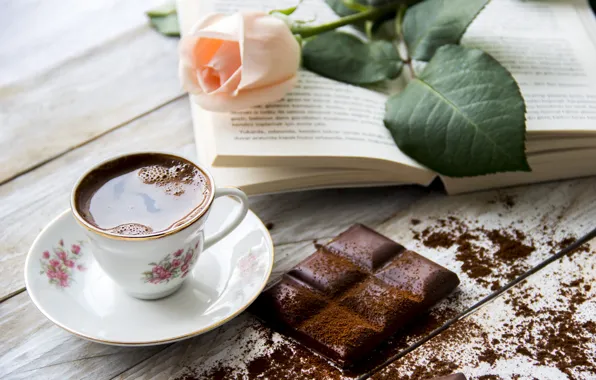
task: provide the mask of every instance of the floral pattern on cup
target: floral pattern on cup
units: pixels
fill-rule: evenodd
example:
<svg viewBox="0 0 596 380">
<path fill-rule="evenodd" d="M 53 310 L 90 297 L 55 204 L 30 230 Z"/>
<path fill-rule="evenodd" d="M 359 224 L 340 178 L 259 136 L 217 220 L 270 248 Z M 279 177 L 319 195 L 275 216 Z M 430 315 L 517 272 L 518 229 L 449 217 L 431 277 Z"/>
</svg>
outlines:
<svg viewBox="0 0 596 380">
<path fill-rule="evenodd" d="M 194 248 L 190 248 L 185 252 L 181 249 L 167 255 L 157 263 L 153 262 L 148 264 L 153 268 L 149 271 L 143 272 L 142 280 L 146 283 L 158 284 L 167 283 L 171 280 L 178 278 L 185 278 L 196 261 L 198 255 L 196 253 L 197 243 Z"/>
<path fill-rule="evenodd" d="M 64 288 L 69 287 L 74 280 L 72 275 L 77 271 L 85 271 L 86 267 L 82 263 L 78 263 L 83 255 L 81 248 L 83 242 L 79 240 L 78 244 L 73 244 L 69 247 L 66 247 L 62 238 L 56 247 L 52 248 L 52 252 L 46 250 L 42 252 L 42 256 L 40 260 L 41 268 L 40 274 L 44 274 L 49 278 L 49 283 L 59 288 Z"/>
</svg>

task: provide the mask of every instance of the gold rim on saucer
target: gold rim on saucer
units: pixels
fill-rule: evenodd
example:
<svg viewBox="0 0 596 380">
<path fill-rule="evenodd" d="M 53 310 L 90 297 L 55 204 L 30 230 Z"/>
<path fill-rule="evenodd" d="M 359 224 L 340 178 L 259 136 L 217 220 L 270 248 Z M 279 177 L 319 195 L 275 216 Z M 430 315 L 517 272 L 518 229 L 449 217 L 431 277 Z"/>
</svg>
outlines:
<svg viewBox="0 0 596 380">
<path fill-rule="evenodd" d="M 29 296 L 38 310 L 47 318 L 57 326 L 70 333 L 81 338 L 91 341 L 105 344 L 123 346 L 147 346 L 174 342 L 199 335 L 214 329 L 228 322 L 240 314 L 248 308 L 260 294 L 265 287 L 271 275 L 275 256 L 275 252 L 272 238 L 267 228 L 260 219 L 255 215 L 256 219 L 262 230 L 269 237 L 268 242 L 270 250 L 270 264 L 265 278 L 261 287 L 252 298 L 236 311 L 229 316 L 204 328 L 185 334 L 165 339 L 136 342 L 126 342 L 111 340 L 105 340 L 92 337 L 72 330 L 62 324 L 49 315 L 39 306 L 38 301 L 34 294 L 28 291 Z M 34 254 L 33 249 L 41 238 L 47 231 L 50 228 L 63 217 L 72 210 L 68 209 L 61 213 L 45 226 L 37 236 L 28 252 L 25 264 L 25 280 L 26 288 L 29 288 L 28 270 L 30 261 Z"/>
</svg>

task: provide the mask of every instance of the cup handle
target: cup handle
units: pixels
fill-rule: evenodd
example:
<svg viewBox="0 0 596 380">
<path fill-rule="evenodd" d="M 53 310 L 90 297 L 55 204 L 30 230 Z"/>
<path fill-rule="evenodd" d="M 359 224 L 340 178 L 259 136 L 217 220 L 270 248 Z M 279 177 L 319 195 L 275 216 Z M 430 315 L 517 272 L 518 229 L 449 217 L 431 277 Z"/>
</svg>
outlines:
<svg viewBox="0 0 596 380">
<path fill-rule="evenodd" d="M 227 235 L 241 223 L 247 214 L 249 208 L 247 195 L 242 191 L 236 188 L 217 188 L 215 191 L 214 199 L 223 196 L 229 196 L 237 199 L 240 201 L 240 205 L 235 210 L 235 217 L 217 232 L 205 238 L 203 250 L 205 250 L 212 246 Z"/>
</svg>

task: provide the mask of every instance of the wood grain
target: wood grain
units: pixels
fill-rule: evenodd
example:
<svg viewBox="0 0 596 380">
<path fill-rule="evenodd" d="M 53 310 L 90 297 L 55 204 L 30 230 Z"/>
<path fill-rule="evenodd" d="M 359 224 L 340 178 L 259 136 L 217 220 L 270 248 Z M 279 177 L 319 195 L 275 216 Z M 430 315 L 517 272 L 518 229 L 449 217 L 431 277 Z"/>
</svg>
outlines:
<svg viewBox="0 0 596 380">
<path fill-rule="evenodd" d="M 455 215 L 478 222 L 487 228 L 496 227 L 525 229 L 540 248 L 528 260 L 533 264 L 548 255 L 546 240 L 584 231 L 589 227 L 594 208 L 591 195 L 596 185 L 596 179 L 586 179 L 499 191 L 493 191 L 448 198 L 435 192 L 406 210 L 397 198 L 395 203 L 400 205 L 399 211 L 387 220 L 370 224 L 379 230 L 458 272 L 462 281 L 462 292 L 458 293 L 468 303 L 487 293 L 485 289 L 462 272 L 450 249 L 427 250 L 414 237 L 415 232 L 427 226 L 436 226 L 440 218 Z M 116 374 L 111 369 L 112 363 L 130 363 L 135 360 L 140 362 L 123 373 L 119 378 L 167 378 L 180 376 L 190 370 L 206 374 L 219 367 L 236 368 L 243 372 L 250 360 L 264 353 L 255 351 L 248 355 L 242 355 L 248 343 L 262 348 L 267 340 L 254 318 L 244 314 L 235 320 L 208 334 L 169 346 L 160 351 L 142 351 L 136 356 L 126 350 L 112 354 L 103 359 L 93 354 L 83 354 L 80 361 L 62 364 L 38 365 L 36 356 L 13 356 L 14 348 L 7 349 L 1 360 L 9 363 L 10 376 L 17 376 L 20 369 L 27 369 L 29 374 L 46 378 L 75 377 L 86 371 L 90 378 L 104 378 L 104 374 Z M 15 298 L 20 307 L 12 306 L 3 314 L 4 328 L 17 336 L 11 342 L 21 336 L 25 343 L 14 352 L 25 352 L 35 347 L 45 347 L 47 339 L 54 339 L 59 329 L 44 321 L 42 316 L 31 312 L 26 305 L 29 301 L 24 293 L 4 303 L 10 306 Z M 313 252 L 312 240 L 308 239 L 298 243 L 280 244 L 276 247 L 276 263 L 273 279 Z M 150 126 L 170 118 L 183 117 L 184 112 L 176 110 L 176 103 L 153 115 L 155 120 L 138 121 L 135 125 L 113 133 L 118 140 L 126 140 L 136 129 L 144 127 L 152 131 Z M 69 342 L 52 348 L 43 354 L 49 358 L 56 356 L 74 357 L 71 346 L 84 353 L 100 349 L 85 341 L 83 347 Z M 294 351 L 302 348 L 276 334 L 272 334 L 279 347 L 285 347 Z M 73 154 L 71 162 L 84 159 L 84 153 L 75 151 L 61 158 L 66 160 Z M 334 370 L 329 364 L 319 360 L 316 367 Z M 502 197 L 511 197 L 516 205 L 508 206 Z M 418 225 L 412 227 L 410 219 L 414 217 L 421 220 Z M 294 374 L 294 378 L 309 378 L 304 374 Z M 278 240 L 287 234 L 278 230 Z M 184 136 L 183 128 L 173 134 Z M 100 139 L 88 146 L 93 150 L 93 144 L 102 144 Z M 339 378 L 341 373 L 335 371 L 332 377 Z M 546 245 L 540 245 L 543 237 Z M 73 337 L 74 342 L 83 342 Z M 189 124 L 187 134 L 191 133 Z M 321 224 L 312 224 L 320 228 Z M 77 166 L 73 164 L 73 172 Z"/>
<path fill-rule="evenodd" d="M 187 100 L 182 99 L 151 114 L 94 141 L 13 180 L 0 187 L 0 250 L 4 253 L 0 258 L 0 298 L 17 291 L 24 286 L 22 273 L 25 256 L 33 240 L 46 223 L 69 206 L 69 195 L 72 186 L 83 170 L 104 159 L 119 153 L 138 150 L 163 150 L 185 154 L 194 153 L 194 147 Z"/>
<path fill-rule="evenodd" d="M 109 133 L 5 184 L 0 187 L 0 248 L 5 253 L 0 258 L 0 300 L 21 290 L 23 286 L 22 268 L 28 250 L 35 237 L 48 221 L 68 207 L 70 190 L 75 181 L 84 170 L 103 159 L 123 152 L 139 150 L 164 150 L 195 157 L 190 116 L 187 99 L 180 99 L 150 114 Z M 415 187 L 399 188 L 330 190 L 292 193 L 255 197 L 251 198 L 251 207 L 265 222 L 273 225 L 271 233 L 276 245 L 327 238 L 333 236 L 354 222 L 360 222 L 375 225 L 408 206 L 429 191 Z"/>
<path fill-rule="evenodd" d="M 163 3 L 163 0 L 134 0 L 120 1 L 88 0 L 83 2 L 75 0 L 32 0 L 24 1 L 0 0 L 0 16 L 2 48 L 0 52 L 0 86 L 35 76 L 78 56 L 116 37 L 126 31 L 147 23 L 144 11 Z"/>
<path fill-rule="evenodd" d="M 461 372 L 470 378 L 535 378 L 543 380 L 574 379 L 593 379 L 596 375 L 595 335 L 596 316 L 596 258 L 593 251 L 577 253 L 552 264 L 453 326 L 423 346 L 390 365 L 372 378 L 376 380 L 402 379 L 407 380 L 421 379 Z M 548 347 L 549 342 L 554 342 L 557 348 Z"/>
<path fill-rule="evenodd" d="M 48 379 L 105 379 L 116 376 L 127 369 L 160 352 L 169 349 L 168 345 L 152 347 L 130 348 L 109 346 L 86 341 L 70 334 L 56 326 L 44 317 L 34 306 L 25 292 L 0 303 L 0 334 L 2 341 L 0 348 L 0 379 L 29 379 L 33 378 Z M 255 324 L 254 318 L 242 315 L 223 327 L 205 335 L 187 341 L 193 343 L 193 359 L 196 355 L 209 356 L 214 353 L 209 349 L 221 350 L 220 344 L 230 344 L 227 340 L 232 339 L 250 323 Z M 297 262 L 312 252 L 312 242 L 287 244 L 277 249 L 275 267 L 271 280 L 285 272 Z M 163 354 L 168 359 L 160 359 L 160 363 L 153 361 L 149 367 L 153 371 L 160 369 L 177 368 L 173 363 L 179 363 L 184 358 L 176 356 L 187 347 L 188 343 L 181 344 L 172 351 L 168 351 Z"/>
<path fill-rule="evenodd" d="M 115 376 L 146 358 L 164 349 L 164 346 L 132 348 L 103 345 L 87 341 L 74 336 L 56 326 L 42 315 L 32 303 L 26 293 L 22 293 L 0 304 L 0 333 L 2 340 L 0 347 L 0 379 L 106 379 Z"/>
<path fill-rule="evenodd" d="M 414 235 L 427 227 L 440 228 L 440 220 L 454 215 L 464 220 L 469 227 L 480 226 L 486 229 L 519 230 L 528 234 L 525 242 L 536 247 L 530 256 L 523 259 L 528 269 L 550 255 L 557 240 L 583 233 L 589 228 L 594 209 L 590 196 L 596 183 L 594 178 L 500 191 L 493 191 L 454 197 L 447 197 L 437 194 L 432 195 L 376 226 L 378 230 L 394 238 L 411 248 L 458 273 L 462 282 L 460 289 L 434 310 L 433 314 L 438 328 L 443 320 L 464 309 L 491 292 L 490 286 L 468 276 L 461 268 L 462 263 L 455 258 L 455 247 L 449 248 L 428 249 Z M 122 378 L 176 378 L 191 370 L 197 376 L 207 378 L 218 370 L 235 378 L 250 378 L 248 369 L 252 361 L 266 354 L 266 350 L 246 352 L 247 347 L 265 347 L 269 338 L 263 334 L 252 319 L 234 321 L 222 331 L 172 345 L 152 358 L 125 372 Z M 308 241 L 298 245 L 294 245 L 283 251 L 274 274 L 282 273 L 314 250 Z M 397 353 L 406 346 L 424 337 L 424 333 L 413 333 L 388 345 L 388 354 Z M 316 366 L 301 365 L 300 373 L 294 368 L 288 368 L 285 376 L 297 379 L 309 379 L 313 376 L 307 372 Z M 354 378 L 342 374 L 324 361 L 317 361 L 316 368 L 328 371 L 329 378 Z M 278 347 L 287 347 L 294 353 L 301 349 L 277 334 L 272 335 L 278 342 Z M 500 268 L 501 260 L 495 253 L 496 249 L 489 241 L 480 241 L 487 247 L 496 268 Z M 503 283 L 507 280 L 505 272 L 493 274 L 485 280 L 499 280 Z M 316 360 L 314 355 L 301 351 L 301 355 L 309 356 L 308 364 Z M 415 227 L 411 222 L 412 217 L 421 220 Z M 268 366 L 261 363 L 267 370 L 276 365 L 273 361 Z M 228 328 L 235 332 L 230 334 Z"/>
<path fill-rule="evenodd" d="M 146 25 L 137 23 L 111 39 L 79 56 L 73 57 L 37 75 L 0 87 L 0 123 L 2 130 L 0 137 L 0 184 L 14 177 L 133 119 L 183 94 L 177 78 L 177 40 L 163 37 Z"/>
</svg>

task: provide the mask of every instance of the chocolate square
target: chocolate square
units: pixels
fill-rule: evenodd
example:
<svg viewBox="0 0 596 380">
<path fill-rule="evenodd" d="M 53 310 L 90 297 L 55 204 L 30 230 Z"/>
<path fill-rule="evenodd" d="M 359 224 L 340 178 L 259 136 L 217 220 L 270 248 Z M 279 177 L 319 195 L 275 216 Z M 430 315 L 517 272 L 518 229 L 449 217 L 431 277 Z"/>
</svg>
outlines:
<svg viewBox="0 0 596 380">
<path fill-rule="evenodd" d="M 362 351 L 362 347 L 374 347 L 378 342 L 380 332 L 380 328 L 354 313 L 338 305 L 330 305 L 330 306 L 306 321 L 298 327 L 298 331 L 309 337 L 315 343 L 313 348 L 322 353 L 329 356 L 336 356 L 340 358 L 342 363 L 357 359 Z"/>
<path fill-rule="evenodd" d="M 346 259 L 319 249 L 318 251 L 292 269 L 288 274 L 317 289 L 324 293 L 332 296 L 350 287 L 355 283 L 363 279 L 366 275 L 356 266 Z"/>
<path fill-rule="evenodd" d="M 290 276 L 284 275 L 279 283 L 278 283 L 269 290 L 261 295 L 254 304 L 253 308 L 258 308 L 271 314 L 272 318 L 280 322 L 291 326 L 299 324 L 310 315 L 323 309 L 328 303 L 326 299 L 314 292 L 304 285 Z"/>
<path fill-rule="evenodd" d="M 351 227 L 329 243 L 326 247 L 332 253 L 345 257 L 366 270 L 371 273 L 405 249 L 404 247 L 391 240 L 384 236 L 379 234 L 360 224 L 356 224 Z"/>
<path fill-rule="evenodd" d="M 362 225 L 356 224 L 293 268 L 280 282 L 264 292 L 250 308 L 255 314 L 308 347 L 325 355 L 342 367 L 350 367 L 367 354 L 377 345 L 403 327 L 416 316 L 422 314 L 457 287 L 459 280 L 453 272 L 415 253 Z"/>
<path fill-rule="evenodd" d="M 411 312 L 419 308 L 421 300 L 413 294 L 409 292 L 400 290 L 386 284 L 374 277 L 370 277 L 355 287 L 351 289 L 345 295 L 339 302 L 343 306 L 354 311 L 375 324 L 379 326 L 389 327 L 394 325 L 399 328 L 404 324 L 412 317 Z"/>
<path fill-rule="evenodd" d="M 375 276 L 384 282 L 395 287 L 412 293 L 418 296 L 427 304 L 433 304 L 446 296 L 459 284 L 459 280 L 456 274 L 450 271 L 428 259 L 412 251 L 404 251 L 402 254 L 378 272 Z"/>
</svg>

